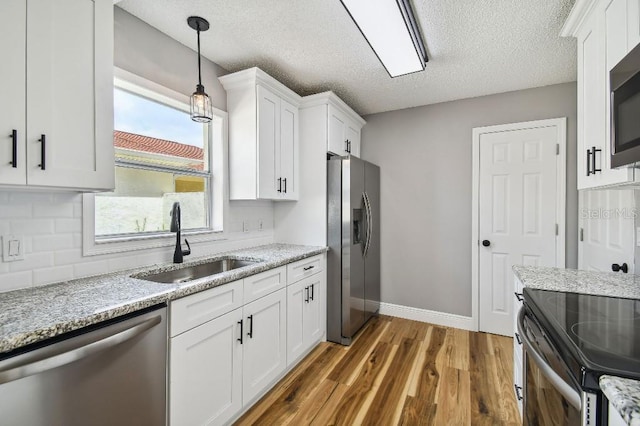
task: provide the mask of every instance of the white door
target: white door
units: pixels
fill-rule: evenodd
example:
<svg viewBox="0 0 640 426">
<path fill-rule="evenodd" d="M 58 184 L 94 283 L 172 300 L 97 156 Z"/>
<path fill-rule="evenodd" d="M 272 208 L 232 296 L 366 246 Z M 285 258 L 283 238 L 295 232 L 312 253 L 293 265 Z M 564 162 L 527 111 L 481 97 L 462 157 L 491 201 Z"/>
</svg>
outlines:
<svg viewBox="0 0 640 426">
<path fill-rule="evenodd" d="M 280 128 L 280 98 L 265 88 L 257 85 L 257 99 L 258 105 L 257 109 L 259 161 L 258 162 L 258 198 L 271 199 L 279 198 L 278 190 L 281 183 L 279 172 L 280 167 L 279 150 Z"/>
<path fill-rule="evenodd" d="M 346 130 L 346 136 L 348 143 L 349 153 L 356 157 L 360 157 L 360 149 L 361 133 L 360 129 L 356 124 L 352 122 L 348 122 Z"/>
<path fill-rule="evenodd" d="M 327 149 L 328 151 L 337 155 L 344 156 L 348 155 L 346 148 L 347 148 L 345 135 L 346 135 L 347 118 L 339 111 L 330 105 L 328 107 L 328 145 Z"/>
<path fill-rule="evenodd" d="M 524 128 L 514 128 L 504 131 L 486 131 L 479 134 L 478 244 L 479 308 L 479 327 L 481 331 L 511 336 L 513 311 L 513 265 L 556 266 L 556 238 L 558 202 L 558 176 L 557 151 L 559 142 L 559 131 L 557 125 L 535 126 L 524 122 Z"/>
<path fill-rule="evenodd" d="M 7 61 L 0 68 L 0 183 L 7 184 L 26 184 L 26 154 L 25 135 L 26 131 L 25 110 L 25 82 L 26 2 L 22 0 L 3 0 L 0 4 L 0 14 L 3 18 L 0 27 L 0 51 Z"/>
<path fill-rule="evenodd" d="M 113 124 L 113 2 L 109 0 L 69 0 L 61 2 L 54 2 L 47 0 L 29 0 L 27 4 L 27 53 L 26 57 L 27 79 L 27 181 L 30 185 L 96 189 L 114 189 Z"/>
<path fill-rule="evenodd" d="M 298 160 L 298 108 L 281 99 L 280 116 L 280 136 L 279 151 L 280 165 L 279 176 L 283 179 L 281 197 L 285 199 L 298 199 L 298 193 L 297 170 Z"/>
<path fill-rule="evenodd" d="M 309 289 L 304 280 L 291 285 L 287 287 L 287 365 L 291 365 L 295 361 L 305 352 L 305 332 L 304 321 L 306 306 L 309 302 Z"/>
<path fill-rule="evenodd" d="M 316 342 L 320 340 L 323 334 L 324 330 L 323 300 L 326 274 L 322 272 L 304 280 L 309 288 L 309 302 L 306 307 L 304 322 L 305 331 L 305 335 L 307 339 L 307 348 L 311 346 Z"/>
<path fill-rule="evenodd" d="M 627 264 L 628 272 L 633 274 L 634 266 L 634 213 L 635 203 L 633 190 L 593 190 L 580 192 L 580 207 L 579 212 L 581 233 L 579 247 L 579 269 L 599 271 L 612 271 L 612 265 L 616 264 L 620 265 Z"/>
<path fill-rule="evenodd" d="M 277 377 L 286 367 L 286 302 L 287 296 L 286 289 L 282 289 L 254 301 L 244 307 L 244 336 L 243 359 L 243 405 L 247 404 Z"/>
<path fill-rule="evenodd" d="M 170 425 L 198 425 L 223 424 L 240 411 L 242 407 L 242 346 L 240 340 L 241 334 L 242 307 L 206 323 L 170 339 L 170 382 L 169 409 Z"/>
</svg>

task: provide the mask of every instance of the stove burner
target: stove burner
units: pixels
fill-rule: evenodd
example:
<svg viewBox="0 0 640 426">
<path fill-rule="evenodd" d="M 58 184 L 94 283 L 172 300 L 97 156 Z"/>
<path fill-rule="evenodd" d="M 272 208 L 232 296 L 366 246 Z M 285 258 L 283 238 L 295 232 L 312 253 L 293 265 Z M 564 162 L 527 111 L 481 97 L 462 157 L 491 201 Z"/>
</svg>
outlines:
<svg viewBox="0 0 640 426">
<path fill-rule="evenodd" d="M 596 349 L 609 355 L 613 355 L 631 360 L 637 362 L 640 358 L 640 344 L 628 336 L 632 336 L 640 330 L 640 322 L 636 321 L 637 316 L 631 319 L 613 321 L 589 321 L 577 322 L 571 326 L 571 332 L 578 340 L 581 351 Z"/>
</svg>

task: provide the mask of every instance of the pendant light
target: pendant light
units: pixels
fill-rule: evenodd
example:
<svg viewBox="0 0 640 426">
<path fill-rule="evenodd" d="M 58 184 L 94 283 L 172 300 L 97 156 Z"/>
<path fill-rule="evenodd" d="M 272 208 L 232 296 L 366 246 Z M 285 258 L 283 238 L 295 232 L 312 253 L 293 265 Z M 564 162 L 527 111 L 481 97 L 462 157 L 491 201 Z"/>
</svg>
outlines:
<svg viewBox="0 0 640 426">
<path fill-rule="evenodd" d="M 190 104 L 190 108 L 191 120 L 202 123 L 209 123 L 213 118 L 211 100 L 205 91 L 201 81 L 201 64 L 200 41 L 200 32 L 209 30 L 209 22 L 204 18 L 195 16 L 191 16 L 187 20 L 189 26 L 193 29 L 197 31 L 198 68 L 198 83 L 196 87 L 196 91 L 191 95 Z"/>
</svg>

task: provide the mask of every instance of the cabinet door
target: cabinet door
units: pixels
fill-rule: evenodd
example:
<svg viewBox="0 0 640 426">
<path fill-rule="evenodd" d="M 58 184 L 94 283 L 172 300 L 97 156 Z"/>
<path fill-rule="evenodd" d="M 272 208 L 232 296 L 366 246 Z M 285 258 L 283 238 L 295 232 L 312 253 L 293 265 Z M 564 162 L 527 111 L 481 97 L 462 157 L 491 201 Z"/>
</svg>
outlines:
<svg viewBox="0 0 640 426">
<path fill-rule="evenodd" d="M 627 50 L 630 51 L 640 43 L 640 0 L 628 0 L 627 10 L 628 10 L 627 22 L 628 34 L 627 43 L 628 41 Z"/>
<path fill-rule="evenodd" d="M 0 51 L 6 60 L 0 68 L 0 184 L 26 184 L 26 151 L 25 138 L 26 134 L 25 107 L 25 72 L 26 4 L 25 0 L 3 0 L 0 4 L 0 15 L 3 19 L 0 28 Z M 14 149 L 13 136 L 15 130 L 16 144 Z M 17 159 L 13 165 L 14 154 Z"/>
<path fill-rule="evenodd" d="M 242 407 L 242 346 L 238 340 L 240 336 L 240 324 L 243 309 L 239 308 L 214 320 L 208 322 L 170 340 L 170 367 L 169 416 L 171 425 L 186 425 L 223 424 L 240 411 Z"/>
<path fill-rule="evenodd" d="M 590 188 L 599 186 L 602 179 L 602 172 L 587 176 L 587 166 L 591 158 L 587 156 L 587 150 L 597 149 L 601 151 L 596 153 L 596 168 L 604 169 L 604 161 L 606 153 L 604 142 L 606 140 L 605 129 L 606 112 L 605 105 L 606 100 L 605 73 L 604 14 L 593 13 L 577 38 L 578 50 L 578 134 L 577 171 L 578 189 Z"/>
<path fill-rule="evenodd" d="M 347 118 L 339 111 L 330 105 L 328 107 L 328 146 L 327 148 L 329 152 L 342 156 L 348 155 L 346 148 L 346 136 Z"/>
<path fill-rule="evenodd" d="M 27 183 L 31 185 L 89 189 L 112 189 L 114 185 L 113 126 L 113 4 L 111 0 L 67 0 L 63 2 L 54 2 L 47 0 L 29 0 L 27 4 L 27 132 Z M 42 134 L 46 142 L 43 149 Z"/>
<path fill-rule="evenodd" d="M 258 148 L 258 198 L 267 199 L 275 199 L 279 198 L 279 191 L 281 184 L 280 177 L 278 171 L 280 168 L 279 147 L 280 131 L 280 98 L 262 86 L 257 85 L 257 96 Z"/>
<path fill-rule="evenodd" d="M 291 365 L 305 352 L 305 328 L 303 324 L 304 318 L 304 313 L 309 300 L 309 289 L 304 280 L 300 281 L 287 287 L 287 365 Z"/>
<path fill-rule="evenodd" d="M 356 124 L 349 121 L 346 130 L 346 138 L 349 143 L 349 153 L 356 157 L 360 157 L 360 152 L 361 134 L 360 127 Z"/>
<path fill-rule="evenodd" d="M 283 178 L 281 197 L 284 199 L 294 200 L 298 199 L 298 108 L 281 99 L 280 114 L 280 137 L 279 152 L 280 164 L 279 177 Z"/>
<path fill-rule="evenodd" d="M 606 51 L 607 73 L 626 55 L 627 51 L 627 0 L 611 0 L 605 9 L 606 31 Z"/>
<path fill-rule="evenodd" d="M 286 290 L 282 289 L 244 306 L 244 334 L 243 361 L 243 406 L 247 405 L 284 371 L 286 367 Z"/>
<path fill-rule="evenodd" d="M 309 303 L 306 304 L 306 308 L 304 316 L 304 323 L 306 342 L 307 340 L 306 348 L 310 347 L 321 339 L 324 333 L 325 328 L 324 313 L 324 299 L 326 274 L 322 272 L 304 280 L 305 284 L 309 289 Z"/>
</svg>

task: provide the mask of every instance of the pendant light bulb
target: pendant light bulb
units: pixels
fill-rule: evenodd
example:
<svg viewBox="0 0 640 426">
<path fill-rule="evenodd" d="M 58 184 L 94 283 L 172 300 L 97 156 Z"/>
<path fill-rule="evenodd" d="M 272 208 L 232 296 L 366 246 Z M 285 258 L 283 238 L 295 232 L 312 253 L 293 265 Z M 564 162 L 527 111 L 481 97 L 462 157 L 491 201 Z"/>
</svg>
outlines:
<svg viewBox="0 0 640 426">
<path fill-rule="evenodd" d="M 201 123 L 209 123 L 213 118 L 211 101 L 204 89 L 201 79 L 201 63 L 200 40 L 200 32 L 209 30 L 209 22 L 203 18 L 194 16 L 188 18 L 187 22 L 190 27 L 197 31 L 198 75 L 198 83 L 196 87 L 196 91 L 191 95 L 190 104 L 190 114 L 193 121 Z"/>
</svg>

